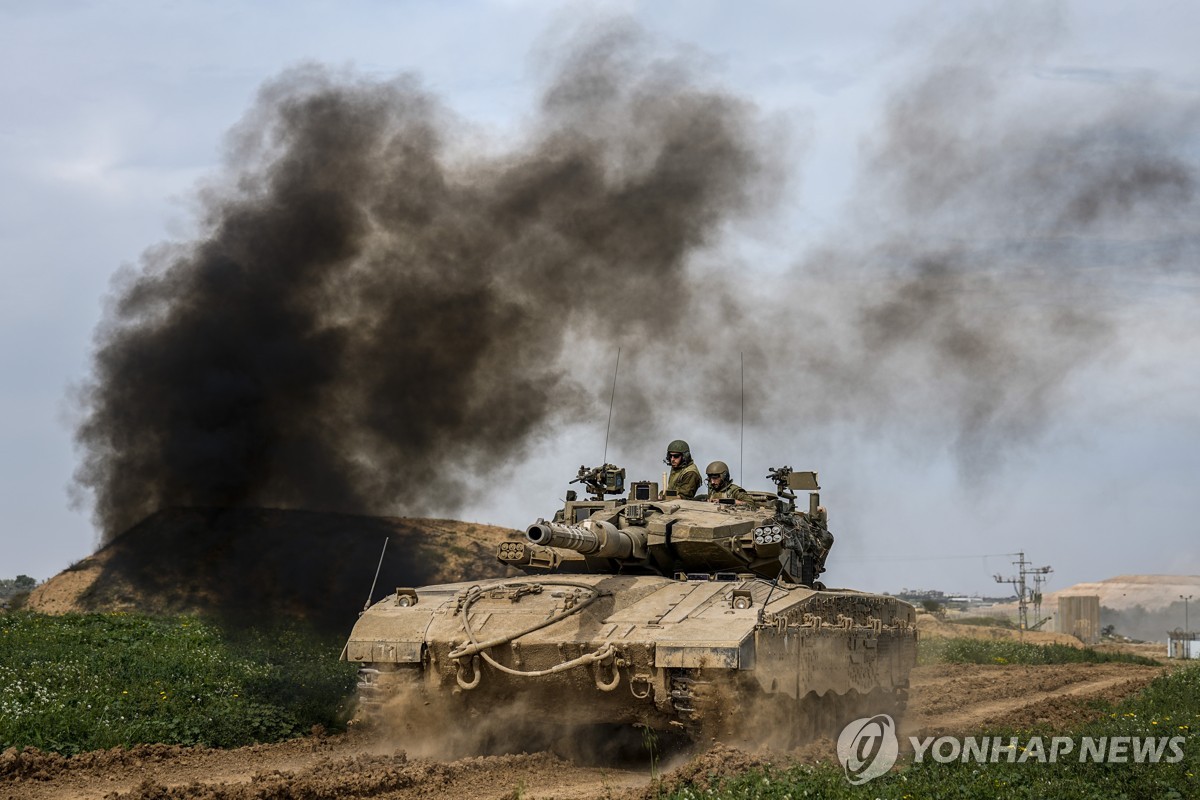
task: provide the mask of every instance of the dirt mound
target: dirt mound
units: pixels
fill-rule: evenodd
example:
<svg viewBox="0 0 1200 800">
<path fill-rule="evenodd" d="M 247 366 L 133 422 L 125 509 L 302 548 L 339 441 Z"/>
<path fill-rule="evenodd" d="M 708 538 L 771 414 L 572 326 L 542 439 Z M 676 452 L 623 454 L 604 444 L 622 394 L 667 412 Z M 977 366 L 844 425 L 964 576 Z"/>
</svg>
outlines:
<svg viewBox="0 0 1200 800">
<path fill-rule="evenodd" d="M 1045 631 L 1026 631 L 1022 634 L 1019 630 L 996 626 L 961 624 L 944 621 L 934 615 L 918 612 L 917 627 L 922 637 L 929 638 L 966 638 L 986 640 L 1019 640 L 1034 644 L 1062 644 L 1075 647 L 1083 647 L 1080 640 L 1068 634 Z"/>
<path fill-rule="evenodd" d="M 1139 606 L 1149 611 L 1167 608 L 1179 602 L 1182 595 L 1200 595 L 1200 576 L 1132 574 L 1118 576 L 1101 581 L 1080 583 L 1052 593 L 1047 593 L 1043 602 L 1044 607 L 1052 609 L 1057 607 L 1057 597 L 1062 596 L 1090 595 L 1099 597 L 1101 607 L 1117 610 L 1126 610 Z"/>
<path fill-rule="evenodd" d="M 86 610 L 82 598 L 102 574 L 105 557 L 98 554 L 82 560 L 32 590 L 23 608 L 49 614 L 62 614 Z"/>
<path fill-rule="evenodd" d="M 505 528 L 444 520 L 389 518 L 271 509 L 167 509 L 150 516 L 93 554 L 34 590 L 26 607 L 46 613 L 81 611 L 129 611 L 208 614 L 254 624 L 273 619 L 301 619 L 330 630 L 347 630 L 367 596 L 385 539 L 388 543 L 374 598 L 399 586 L 415 586 L 505 575 L 507 570 L 493 557 L 497 543 L 520 534 Z"/>
</svg>

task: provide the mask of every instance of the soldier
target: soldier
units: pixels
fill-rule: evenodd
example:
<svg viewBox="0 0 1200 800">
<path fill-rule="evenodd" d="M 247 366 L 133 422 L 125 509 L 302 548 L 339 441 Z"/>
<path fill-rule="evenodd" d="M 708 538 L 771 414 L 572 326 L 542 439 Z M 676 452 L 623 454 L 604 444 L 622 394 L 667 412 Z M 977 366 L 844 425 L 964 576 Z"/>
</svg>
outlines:
<svg viewBox="0 0 1200 800">
<path fill-rule="evenodd" d="M 669 444 L 664 462 L 670 467 L 670 473 L 664 491 L 674 491 L 683 499 L 693 499 L 703 481 L 702 477 L 692 458 L 688 443 L 683 440 L 674 440 Z"/>
<path fill-rule="evenodd" d="M 723 461 L 714 461 L 708 465 L 706 472 L 709 491 L 708 496 L 709 502 L 717 502 L 722 499 L 733 499 L 737 504 L 752 506 L 756 505 L 748 492 L 731 481 L 728 466 Z"/>
</svg>

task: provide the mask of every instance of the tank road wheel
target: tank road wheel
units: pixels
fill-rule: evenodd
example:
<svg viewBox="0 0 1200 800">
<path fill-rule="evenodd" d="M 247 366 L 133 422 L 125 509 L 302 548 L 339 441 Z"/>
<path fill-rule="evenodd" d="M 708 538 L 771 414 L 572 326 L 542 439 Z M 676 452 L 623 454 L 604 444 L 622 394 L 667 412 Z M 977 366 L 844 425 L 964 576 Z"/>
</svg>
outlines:
<svg viewBox="0 0 1200 800">
<path fill-rule="evenodd" d="M 887 714 L 899 721 L 904 711 L 907 698 L 907 689 L 898 689 L 891 691 L 877 688 L 864 695 L 852 690 L 843 694 L 827 692 L 823 697 L 811 692 L 793 705 L 797 710 L 789 747 L 795 747 L 816 739 L 826 737 L 836 740 L 842 729 L 853 720 L 878 714 Z"/>
<path fill-rule="evenodd" d="M 678 669 L 670 677 L 670 696 L 675 716 L 688 738 L 697 743 L 708 745 L 715 741 L 733 741 L 738 738 L 739 714 L 741 692 L 735 682 L 726 675 L 695 669 Z"/>
<path fill-rule="evenodd" d="M 906 711 L 908 696 L 908 686 L 888 690 L 881 688 L 876 688 L 863 697 L 856 714 L 854 718 L 877 714 L 888 714 L 898 723 Z"/>
<path fill-rule="evenodd" d="M 857 705 L 857 691 L 844 694 L 828 691 L 822 696 L 812 691 L 791 705 L 796 709 L 795 722 L 790 731 L 791 735 L 787 746 L 794 747 L 825 737 L 836 739 L 845 724 L 854 718 L 853 710 Z"/>
<path fill-rule="evenodd" d="M 845 725 L 857 718 L 885 713 L 898 720 L 903 712 L 907 694 L 906 689 L 886 690 L 877 688 L 864 695 L 854 690 L 840 694 L 832 690 L 820 695 L 812 691 L 796 701 L 783 694 L 766 692 L 755 682 L 748 680 L 731 680 L 722 674 L 688 669 L 678 669 L 670 677 L 670 695 L 675 718 L 688 738 L 701 746 L 720 741 L 737 746 L 754 748 L 762 746 L 779 750 L 788 750 L 822 738 L 836 739 Z"/>
<path fill-rule="evenodd" d="M 407 716 L 403 711 L 409 707 L 423 707 L 428 703 L 420 664 L 364 664 L 359 670 L 356 717 L 359 721 L 374 725 L 384 723 L 391 724 L 402 716 Z"/>
<path fill-rule="evenodd" d="M 892 715 L 897 719 L 903 716 L 906 711 L 907 707 L 909 688 L 907 684 L 902 687 L 896 687 L 890 694 L 892 709 Z"/>
</svg>

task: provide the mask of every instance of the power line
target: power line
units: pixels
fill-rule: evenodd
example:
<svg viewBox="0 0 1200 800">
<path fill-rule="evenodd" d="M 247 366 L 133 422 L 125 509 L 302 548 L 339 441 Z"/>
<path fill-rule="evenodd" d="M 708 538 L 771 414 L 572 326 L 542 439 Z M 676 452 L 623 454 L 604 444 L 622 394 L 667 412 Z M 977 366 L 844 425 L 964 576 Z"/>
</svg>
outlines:
<svg viewBox="0 0 1200 800">
<path fill-rule="evenodd" d="M 951 560 L 966 560 L 983 559 L 997 557 L 1007 557 L 1019 554 L 1013 553 L 997 554 L 954 555 L 948 556 L 890 556 L 851 558 L 838 557 L 838 563 L 847 562 L 854 563 L 877 562 L 891 563 Z"/>
</svg>

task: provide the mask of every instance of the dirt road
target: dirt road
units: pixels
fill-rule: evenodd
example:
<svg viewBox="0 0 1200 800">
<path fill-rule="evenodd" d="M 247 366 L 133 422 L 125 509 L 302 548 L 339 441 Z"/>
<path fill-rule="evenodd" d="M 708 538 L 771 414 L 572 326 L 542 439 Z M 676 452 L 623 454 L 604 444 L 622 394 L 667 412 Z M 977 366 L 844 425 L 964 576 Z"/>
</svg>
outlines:
<svg viewBox="0 0 1200 800">
<path fill-rule="evenodd" d="M 650 763 L 584 767 L 546 753 L 449 760 L 407 757 L 398 743 L 383 741 L 364 733 L 350 733 L 226 751 L 153 745 L 126 751 L 101 751 L 66 759 L 53 755 L 9 751 L 0 756 L 0 797 L 4 800 L 100 800 L 108 797 L 123 800 L 231 800 L 297 797 L 334 800 L 356 800 L 360 798 L 502 800 L 506 798 L 635 798 L 651 784 Z M 1074 664 L 1032 667 L 955 665 L 924 666 L 914 671 L 909 712 L 901 725 L 906 733 L 968 731 L 987 726 L 1027 727 L 1036 724 L 1065 729 L 1096 716 L 1093 699 L 1115 701 L 1135 692 L 1161 672 L 1162 668 L 1117 664 Z M 763 762 L 761 757 L 721 747 L 690 758 L 683 754 L 657 768 L 671 779 L 714 772 L 733 774 Z M 802 759 L 833 758 L 832 742 L 816 742 L 791 756 Z"/>
</svg>

